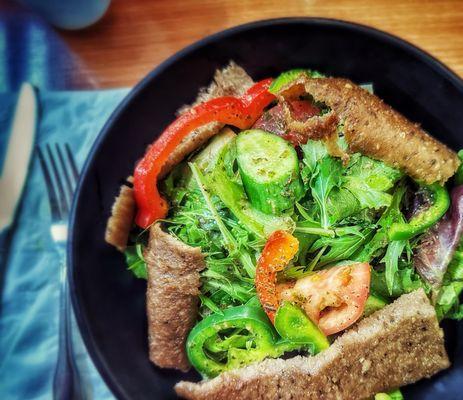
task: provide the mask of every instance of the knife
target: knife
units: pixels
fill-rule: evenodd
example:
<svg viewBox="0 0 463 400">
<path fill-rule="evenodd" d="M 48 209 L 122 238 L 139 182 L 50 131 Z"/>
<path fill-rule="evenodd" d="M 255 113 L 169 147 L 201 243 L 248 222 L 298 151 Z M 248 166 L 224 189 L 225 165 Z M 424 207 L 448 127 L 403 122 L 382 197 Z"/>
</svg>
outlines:
<svg viewBox="0 0 463 400">
<path fill-rule="evenodd" d="M 21 197 L 26 179 L 33 147 L 38 117 L 38 107 L 36 95 L 34 88 L 30 83 L 23 83 L 20 89 L 11 125 L 11 129 L 7 146 L 7 151 L 0 177 L 0 253 L 2 252 L 4 243 L 8 232 L 8 228 L 14 221 L 15 213 Z"/>
</svg>

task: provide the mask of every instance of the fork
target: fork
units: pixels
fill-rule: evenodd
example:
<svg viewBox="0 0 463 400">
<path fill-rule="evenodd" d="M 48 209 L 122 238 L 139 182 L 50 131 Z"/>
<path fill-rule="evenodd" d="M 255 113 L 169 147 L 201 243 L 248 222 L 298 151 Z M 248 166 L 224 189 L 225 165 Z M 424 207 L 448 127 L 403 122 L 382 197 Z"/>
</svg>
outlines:
<svg viewBox="0 0 463 400">
<path fill-rule="evenodd" d="M 74 190 L 79 176 L 78 170 L 70 148 L 68 144 L 60 145 L 56 142 L 53 147 L 49 144 L 36 148 L 45 183 L 50 206 L 52 221 L 50 230 L 52 238 L 59 253 L 61 261 L 60 278 L 59 334 L 58 355 L 53 381 L 53 399 L 58 400 L 76 400 L 85 398 L 78 369 L 74 357 L 72 337 L 72 308 L 70 303 L 69 286 L 67 275 L 66 252 L 66 244 L 68 232 L 68 218 Z"/>
</svg>

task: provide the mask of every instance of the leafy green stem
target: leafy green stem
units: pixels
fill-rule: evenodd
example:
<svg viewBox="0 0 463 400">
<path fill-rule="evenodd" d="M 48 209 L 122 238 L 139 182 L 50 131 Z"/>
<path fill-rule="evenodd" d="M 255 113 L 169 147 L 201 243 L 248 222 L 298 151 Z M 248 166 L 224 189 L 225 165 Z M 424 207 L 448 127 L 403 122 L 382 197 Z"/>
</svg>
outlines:
<svg viewBox="0 0 463 400">
<path fill-rule="evenodd" d="M 296 225 L 295 232 L 310 234 L 321 236 L 330 237 L 334 237 L 336 232 L 332 229 L 321 228 L 311 227 L 307 227 Z"/>
<path fill-rule="evenodd" d="M 255 267 L 249 254 L 245 251 L 239 248 L 238 244 L 229 230 L 228 230 L 213 204 L 206 185 L 204 177 L 198 168 L 195 163 L 189 163 L 193 176 L 202 194 L 207 206 L 217 225 L 224 239 L 224 244 L 230 254 L 238 253 L 238 257 L 243 266 L 250 277 L 254 277 L 255 273 Z"/>
</svg>

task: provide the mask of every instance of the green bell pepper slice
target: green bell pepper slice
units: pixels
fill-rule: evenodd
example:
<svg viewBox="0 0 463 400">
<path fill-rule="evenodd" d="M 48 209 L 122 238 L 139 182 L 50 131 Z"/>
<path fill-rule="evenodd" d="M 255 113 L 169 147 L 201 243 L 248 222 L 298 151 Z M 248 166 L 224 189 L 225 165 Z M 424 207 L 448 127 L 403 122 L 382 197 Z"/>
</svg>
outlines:
<svg viewBox="0 0 463 400">
<path fill-rule="evenodd" d="M 387 393 L 380 393 L 376 394 L 374 400 L 403 400 L 404 398 L 400 390 L 401 389 L 397 389 Z"/>
<path fill-rule="evenodd" d="M 224 310 L 223 314 L 213 314 L 203 319 L 194 327 L 187 338 L 186 347 L 188 359 L 195 369 L 205 377 L 211 378 L 225 371 L 240 368 L 253 362 L 257 362 L 269 357 L 275 358 L 280 356 L 285 352 L 305 348 L 302 345 L 279 340 L 276 333 L 262 308 L 247 304 L 242 306 L 234 307 Z"/>
<path fill-rule="evenodd" d="M 269 87 L 268 91 L 273 94 L 277 93 L 285 86 L 298 78 L 302 73 L 312 78 L 319 78 L 325 76 L 318 72 L 307 69 L 297 68 L 299 69 L 293 69 L 282 73 L 273 81 Z"/>
<path fill-rule="evenodd" d="M 458 168 L 456 173 L 455 174 L 454 178 L 455 180 L 455 185 L 459 185 L 463 184 L 463 162 L 462 162 Z M 463 161 L 463 149 L 458 152 L 458 156 L 461 162 L 462 161 Z"/>
<path fill-rule="evenodd" d="M 430 185 L 422 186 L 424 190 L 429 190 L 433 203 L 428 209 L 414 216 L 407 222 L 397 222 L 392 224 L 389 229 L 388 235 L 390 240 L 407 240 L 423 232 L 435 224 L 447 211 L 450 205 L 450 197 L 446 188 L 436 183 Z"/>
<path fill-rule="evenodd" d="M 330 343 L 327 338 L 318 327 L 318 326 L 309 319 L 301 308 L 296 305 L 289 302 L 283 302 L 278 309 L 275 316 L 275 328 L 282 338 L 294 343 L 305 344 L 311 346 L 314 354 L 315 354 L 329 347 Z"/>
<path fill-rule="evenodd" d="M 380 296 L 372 293 L 370 291 L 370 293 L 365 304 L 363 315 L 363 317 L 367 317 L 386 306 L 388 304 L 387 300 Z"/>
</svg>

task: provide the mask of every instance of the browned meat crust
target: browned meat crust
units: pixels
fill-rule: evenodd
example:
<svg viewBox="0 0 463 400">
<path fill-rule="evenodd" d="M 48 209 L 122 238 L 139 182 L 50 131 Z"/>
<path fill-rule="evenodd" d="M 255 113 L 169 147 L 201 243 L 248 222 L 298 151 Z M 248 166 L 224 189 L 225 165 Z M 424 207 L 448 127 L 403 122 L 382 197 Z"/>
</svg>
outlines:
<svg viewBox="0 0 463 400">
<path fill-rule="evenodd" d="M 412 123 L 377 97 L 346 79 L 336 78 L 300 78 L 297 84 L 290 88 L 284 88 L 281 94 L 285 96 L 292 96 L 299 91 L 301 86 L 317 101 L 324 102 L 336 113 L 344 124 L 344 133 L 351 151 L 361 153 L 383 161 L 404 171 L 413 178 L 429 183 L 437 182 L 444 183 L 454 174 L 460 163 L 456 153 L 429 135 L 416 124 Z"/>
<path fill-rule="evenodd" d="M 125 185 L 121 185 L 119 194 L 116 198 L 111 211 L 111 216 L 108 220 L 105 235 L 105 241 L 114 246 L 120 251 L 125 251 L 126 246 L 135 215 L 136 206 L 133 194 L 133 189 Z"/>
<path fill-rule="evenodd" d="M 213 81 L 208 88 L 201 90 L 195 102 L 190 106 L 182 107 L 178 114 L 186 113 L 191 107 L 214 98 L 225 96 L 238 96 L 243 94 L 253 83 L 253 81 L 242 68 L 232 61 L 226 68 L 216 71 Z M 210 123 L 190 133 L 170 155 L 160 174 L 161 178 L 168 174 L 172 169 L 176 165 L 184 159 L 188 155 L 201 146 L 209 139 L 220 131 L 224 124 Z"/>
<path fill-rule="evenodd" d="M 253 83 L 251 77 L 239 66 L 232 61 L 228 66 L 221 70 L 216 71 L 213 82 L 206 88 L 200 91 L 194 103 L 190 106 L 183 107 L 179 112 L 180 114 L 188 110 L 193 106 L 210 99 L 229 95 L 234 96 L 243 94 Z M 133 190 L 124 186 L 121 187 L 120 193 L 112 207 L 112 215 L 108 221 L 105 238 L 106 242 L 116 247 L 118 250 L 123 251 L 126 247 L 128 237 L 131 229 L 136 210 L 136 206 L 133 196 Z M 218 123 L 210 123 L 190 133 L 171 154 L 160 175 L 160 179 L 170 172 L 174 166 L 181 162 L 185 157 L 200 147 L 210 138 L 219 132 L 223 125 Z"/>
<path fill-rule="evenodd" d="M 307 138 L 314 140 L 321 140 L 331 136 L 336 133 L 337 126 L 339 121 L 335 113 L 331 112 L 322 116 L 315 116 L 303 121 L 298 120 L 293 117 L 288 102 L 284 102 L 283 107 L 286 123 L 289 129 L 306 135 Z"/>
<path fill-rule="evenodd" d="M 301 399 L 320 400 L 365 399 L 379 393 L 429 377 L 450 365 L 443 344 L 443 331 L 439 328 L 435 312 L 422 289 L 410 294 L 404 295 L 390 305 L 362 321 L 339 338 L 326 350 L 313 357 L 296 357 L 288 360 L 278 359 L 269 359 L 242 369 L 221 374 L 217 378 L 199 383 L 183 382 L 178 383 L 175 388 L 179 395 L 191 400 L 250 399 Z"/>
<path fill-rule="evenodd" d="M 149 351 L 151 361 L 160 367 L 167 368 L 173 368 L 186 371 L 190 368 L 185 349 L 185 341 L 197 318 L 197 313 L 200 278 L 199 272 L 205 267 L 204 258 L 199 248 L 190 247 L 181 242 L 171 235 L 162 231 L 158 223 L 150 228 L 150 237 L 145 256 L 148 271 L 147 304 Z"/>
</svg>

